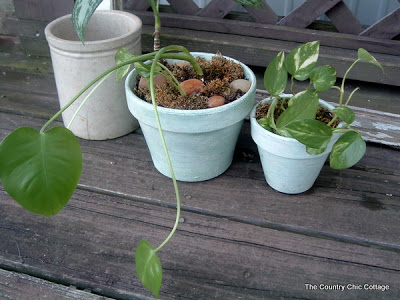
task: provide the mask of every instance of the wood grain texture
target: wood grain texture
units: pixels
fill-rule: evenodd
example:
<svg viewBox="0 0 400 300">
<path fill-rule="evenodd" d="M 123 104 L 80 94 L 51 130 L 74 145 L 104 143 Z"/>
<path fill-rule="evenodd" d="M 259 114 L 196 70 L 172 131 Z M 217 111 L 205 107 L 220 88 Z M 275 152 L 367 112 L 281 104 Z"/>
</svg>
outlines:
<svg viewBox="0 0 400 300">
<path fill-rule="evenodd" d="M 330 294 L 325 291 L 306 291 L 303 284 L 310 282 L 321 282 L 346 284 L 350 282 L 381 282 L 389 285 L 392 289 L 383 295 L 388 299 L 399 292 L 396 282 L 400 281 L 399 258 L 397 253 L 299 235 L 242 223 L 233 220 L 184 211 L 178 232 L 169 245 L 159 253 L 164 269 L 164 279 L 160 297 L 169 299 L 176 296 L 192 299 L 199 299 L 243 297 L 250 299 L 277 297 L 323 297 Z M 49 280 L 90 290 L 109 297 L 132 298 L 140 294 L 147 295 L 135 276 L 133 258 L 135 246 L 141 239 L 147 239 L 153 244 L 161 243 L 173 222 L 175 210 L 161 206 L 78 190 L 68 205 L 57 217 L 45 218 L 28 213 L 5 195 L 1 193 L 0 234 L 5 243 L 0 246 L 0 266 L 15 269 L 32 275 L 43 274 Z M 378 292 L 362 291 L 355 294 L 360 297 L 379 295 Z M 349 299 L 353 294 L 347 293 Z"/>
<path fill-rule="evenodd" d="M 191 15 L 196 15 L 200 9 L 193 1 L 181 0 L 168 0 L 168 1 L 170 5 L 176 12 L 180 14 Z"/>
<path fill-rule="evenodd" d="M 300 43 L 287 41 L 278 40 L 271 38 L 266 39 L 229 34 L 214 33 L 211 38 L 208 32 L 194 30 L 180 30 L 164 27 L 161 45 L 176 44 L 184 46 L 192 51 L 199 51 L 215 53 L 220 50 L 225 55 L 236 58 L 249 65 L 256 66 L 267 66 L 269 61 L 278 53 L 282 50 L 288 52 L 296 47 Z M 385 73 L 377 72 L 376 67 L 368 64 L 360 64 L 349 74 L 348 78 L 361 81 L 381 83 L 391 85 L 400 86 L 400 81 L 398 75 L 400 63 L 400 56 L 377 54 L 373 55 L 384 65 Z M 320 57 L 320 63 L 332 65 L 336 68 L 338 77 L 341 77 L 353 61 L 356 56 L 356 51 L 347 49 L 335 48 L 321 46 Z M 152 39 L 152 27 L 143 26 L 142 35 L 142 47 L 143 51 L 151 51 Z M 305 41 L 311 41 L 310 36 L 304 36 Z M 300 39 L 301 33 L 296 38 Z"/>
<path fill-rule="evenodd" d="M 330 1 L 322 0 L 306 0 L 306 1 L 279 21 L 278 24 L 284 26 L 303 28 L 307 27 L 309 25 L 319 17 L 338 3 L 342 0 L 328 0 Z"/>
<path fill-rule="evenodd" d="M 193 38 L 189 30 L 203 31 L 203 34 L 208 36 L 210 46 L 213 46 L 215 33 L 223 33 L 229 35 L 240 35 L 243 40 L 247 37 L 255 37 L 265 39 L 264 44 L 270 42 L 269 39 L 273 39 L 279 41 L 306 42 L 316 40 L 321 40 L 321 45 L 330 46 L 334 50 L 339 48 L 352 49 L 364 48 L 369 51 L 379 53 L 384 53 L 396 55 L 400 55 L 400 41 L 379 39 L 332 32 L 320 31 L 309 29 L 300 29 L 292 27 L 286 27 L 275 25 L 233 20 L 217 20 L 213 18 L 194 16 L 187 16 L 167 13 L 163 13 L 161 18 L 164 26 L 163 32 L 172 27 L 175 33 L 183 38 L 189 38 Z M 145 25 L 154 24 L 154 20 L 152 14 L 148 12 L 136 11 L 130 11 L 140 17 Z M 256 48 L 250 43 L 248 43 L 248 48 Z M 188 34 L 188 37 L 183 37 L 183 34 Z"/>
<path fill-rule="evenodd" d="M 4 299 L 15 300 L 47 299 L 71 300 L 73 299 L 80 300 L 84 299 L 91 300 L 106 300 L 110 298 L 93 294 L 89 292 L 76 289 L 75 287 L 70 287 L 59 284 L 24 274 L 0 269 L 0 298 Z"/>
<path fill-rule="evenodd" d="M 144 11 L 150 8 L 150 5 L 148 1 L 146 0 L 124 0 L 123 3 L 124 1 L 123 5 L 124 9 L 127 9 L 142 10 Z"/>
<path fill-rule="evenodd" d="M 71 14 L 74 2 L 73 0 L 35 0 L 13 0 L 15 11 L 15 13 L 18 18 L 25 19 L 43 21 L 51 21 L 55 19 L 64 15 Z"/>
<path fill-rule="evenodd" d="M 325 12 L 325 13 L 332 23 L 336 28 L 339 32 L 344 33 L 357 35 L 362 32 L 362 27 L 360 23 L 357 19 L 352 13 L 351 11 L 342 0 L 333 7 Z"/>
<path fill-rule="evenodd" d="M 227 15 L 230 11 L 238 5 L 238 3 L 231 0 L 213 0 L 210 2 L 202 9 L 196 14 L 199 16 L 213 18 L 221 19 Z"/>
<path fill-rule="evenodd" d="M 265 0 L 263 0 L 262 3 L 262 9 L 249 6 L 245 6 L 245 8 L 249 15 L 253 17 L 253 18 L 257 23 L 268 24 L 275 24 L 278 22 L 279 18 L 278 16 Z"/>
<path fill-rule="evenodd" d="M 372 25 L 359 34 L 362 36 L 377 37 L 387 39 L 391 39 L 395 37 L 400 34 L 400 7 L 394 11 L 380 20 L 376 23 Z"/>
<path fill-rule="evenodd" d="M 399 171 L 392 167 L 400 165 L 400 158 L 389 154 L 394 150 L 371 146 L 366 155 L 353 169 L 337 171 L 324 167 L 313 189 L 296 197 L 273 192 L 265 182 L 255 145 L 250 138 L 247 122 L 237 147 L 234 162 L 225 174 L 211 181 L 197 184 L 189 183 L 180 183 L 181 192 L 189 198 L 183 205 L 194 211 L 211 211 L 215 214 L 239 220 L 243 219 L 242 212 L 246 211 L 247 222 L 260 223 L 264 226 L 273 228 L 278 227 L 286 230 L 336 239 L 364 244 L 375 247 L 396 248 L 399 241 L 397 200 L 399 187 L 398 181 Z M 84 170 L 80 182 L 82 189 L 96 188 L 102 191 L 116 191 L 128 195 L 136 195 L 137 198 L 173 204 L 175 200 L 173 196 L 170 180 L 159 174 L 153 167 L 143 136 L 138 133 L 115 140 L 96 142 L 80 141 L 84 159 Z M 7 114 L 1 114 L 0 127 L 3 137 L 19 124 L 39 129 L 44 121 Z M 371 211 L 368 207 L 369 202 L 378 204 L 379 209 Z M 384 164 L 376 158 L 382 155 L 387 158 Z M 385 224 L 384 228 L 375 226 L 376 223 Z M 321 217 L 316 220 L 316 212 Z M 203 192 L 207 189 L 211 194 Z M 358 220 L 355 224 L 350 220 Z M 252 205 L 259 202 L 260 206 Z"/>
</svg>

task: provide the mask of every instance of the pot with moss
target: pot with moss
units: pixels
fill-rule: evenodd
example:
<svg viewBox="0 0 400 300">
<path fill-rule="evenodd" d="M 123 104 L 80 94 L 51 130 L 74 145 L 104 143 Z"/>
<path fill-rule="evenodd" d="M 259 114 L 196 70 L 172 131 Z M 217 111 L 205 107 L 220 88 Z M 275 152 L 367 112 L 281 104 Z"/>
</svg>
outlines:
<svg viewBox="0 0 400 300">
<path fill-rule="evenodd" d="M 155 88 L 158 113 L 177 180 L 190 182 L 203 181 L 216 177 L 226 171 L 232 162 L 235 147 L 244 119 L 249 113 L 254 105 L 256 82 L 254 73 L 245 65 L 231 58 L 207 53 L 196 53 L 190 53 L 195 57 L 203 71 L 204 78 L 195 75 L 190 64 L 177 61 L 169 61 L 159 69 L 161 84 Z M 157 129 L 157 122 L 154 112 L 154 108 L 150 102 L 146 86 L 141 87 L 138 71 L 141 66 L 137 66 L 128 76 L 125 85 L 129 110 L 138 120 L 152 157 L 153 163 L 157 170 L 166 176 L 171 177 L 170 171 L 164 153 L 160 136 Z M 175 76 L 180 82 L 173 83 L 168 80 L 168 72 Z"/>
<path fill-rule="evenodd" d="M 335 169 L 349 168 L 358 162 L 363 156 L 366 149 L 366 145 L 359 132 L 350 128 L 350 124 L 355 120 L 354 112 L 347 106 L 357 88 L 344 100 L 344 85 L 347 75 L 356 63 L 362 61 L 374 64 L 382 69 L 381 65 L 364 49 L 358 49 L 358 57 L 345 73 L 340 87 L 334 85 L 336 81 L 336 70 L 331 66 L 316 66 L 319 52 L 319 41 L 304 44 L 291 51 L 286 58 L 282 50 L 269 64 L 264 75 L 264 86 L 271 96 L 255 106 L 251 113 L 251 135 L 257 145 L 265 177 L 269 185 L 277 191 L 289 194 L 296 194 L 304 192 L 311 188 L 316 180 L 328 156 L 330 160 L 330 166 Z M 338 89 L 339 95 L 339 102 L 337 108 L 320 99 L 318 93 L 332 88 Z M 309 79 L 309 84 L 306 90 L 294 93 L 294 79 L 301 81 Z M 291 86 L 292 94 L 282 94 L 286 87 L 289 73 L 291 77 Z"/>
</svg>

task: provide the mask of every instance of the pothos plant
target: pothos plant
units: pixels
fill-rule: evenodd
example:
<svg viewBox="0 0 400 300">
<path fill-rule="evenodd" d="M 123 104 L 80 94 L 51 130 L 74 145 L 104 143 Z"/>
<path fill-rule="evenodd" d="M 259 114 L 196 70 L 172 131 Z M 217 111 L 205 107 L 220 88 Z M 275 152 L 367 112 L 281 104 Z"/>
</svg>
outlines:
<svg viewBox="0 0 400 300">
<path fill-rule="evenodd" d="M 160 49 L 160 35 L 159 0 L 148 0 L 152 8 L 155 19 L 155 27 L 154 52 L 138 56 L 131 55 L 124 49 L 120 49 L 116 55 L 116 65 L 95 78 L 89 83 L 48 121 L 43 126 L 39 131 L 30 127 L 22 127 L 9 134 L 0 144 L 0 179 L 5 191 L 24 208 L 34 213 L 46 216 L 54 216 L 65 206 L 72 196 L 78 184 L 82 170 L 82 155 L 78 140 L 68 128 L 58 126 L 48 129 L 55 120 L 91 87 L 95 89 L 111 74 L 115 72 L 117 80 L 121 80 L 129 71 L 131 64 L 135 67 L 140 75 L 146 78 L 149 84 L 154 111 L 160 135 L 170 170 L 176 195 L 177 207 L 176 221 L 170 233 L 164 241 L 156 248 L 146 241 L 140 241 L 137 247 L 135 257 L 137 275 L 144 286 L 158 299 L 162 281 L 162 268 L 157 253 L 171 238 L 176 231 L 180 217 L 180 198 L 177 184 L 158 115 L 154 89 L 154 76 L 159 73 L 163 74 L 173 85 L 179 87 L 170 71 L 161 64 L 160 60 L 169 59 L 185 60 L 192 64 L 197 74 L 202 76 L 202 70 L 188 50 L 181 46 L 172 45 Z M 102 0 L 76 0 L 72 15 L 72 21 L 80 39 L 84 44 L 84 31 L 92 15 Z M 261 7 L 261 0 L 234 0 L 240 4 Z M 80 107 L 87 101 L 86 97 Z M 185 92 L 180 88 L 181 94 Z"/>
<path fill-rule="evenodd" d="M 312 155 L 323 153 L 326 149 L 334 133 L 343 133 L 333 146 L 330 156 L 330 166 L 335 169 L 349 168 L 358 162 L 364 155 L 366 148 L 365 142 L 357 130 L 350 128 L 355 119 L 355 114 L 348 105 L 353 95 L 359 88 L 355 88 L 345 100 L 345 81 L 350 71 L 360 61 L 371 63 L 383 70 L 379 62 L 363 48 L 358 49 L 358 57 L 345 72 L 340 86 L 336 86 L 336 69 L 329 65 L 317 66 L 320 41 L 315 41 L 303 44 L 292 50 L 285 59 L 285 54 L 282 50 L 269 64 L 264 75 L 264 86 L 273 99 L 269 106 L 267 116 L 259 119 L 258 123 L 266 129 L 282 136 L 293 138 L 306 146 L 306 152 Z M 319 105 L 319 93 L 333 88 L 339 90 L 339 97 L 338 106 L 331 111 L 333 117 L 328 124 L 315 119 Z M 295 93 L 294 88 L 295 80 L 302 81 L 309 80 L 309 85 L 305 90 Z M 280 95 L 285 89 L 289 81 L 292 97 L 281 97 Z M 338 120 L 343 121 L 339 127 L 331 126 Z M 279 108 L 282 112 L 277 119 L 274 112 Z"/>
</svg>

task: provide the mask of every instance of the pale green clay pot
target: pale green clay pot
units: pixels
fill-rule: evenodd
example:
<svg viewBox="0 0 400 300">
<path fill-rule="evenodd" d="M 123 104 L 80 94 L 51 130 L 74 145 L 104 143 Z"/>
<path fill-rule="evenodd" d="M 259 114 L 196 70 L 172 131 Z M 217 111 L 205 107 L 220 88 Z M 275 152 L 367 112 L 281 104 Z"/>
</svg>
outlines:
<svg viewBox="0 0 400 300">
<path fill-rule="evenodd" d="M 264 129 L 257 121 L 255 117 L 256 111 L 258 104 L 253 109 L 250 116 L 251 122 L 251 134 L 253 139 L 257 145 L 266 181 L 274 189 L 280 192 L 288 194 L 298 194 L 309 190 L 315 182 L 334 144 L 342 134 L 333 134 L 330 142 L 327 147 L 326 151 L 318 155 L 311 155 L 306 152 L 306 146 L 294 139 L 281 136 Z M 333 106 L 320 99 L 320 105 L 324 106 L 331 110 Z M 271 101 L 271 98 L 267 98 L 260 103 Z M 289 97 L 292 96 L 284 94 L 280 96 Z"/>
<path fill-rule="evenodd" d="M 215 108 L 196 110 L 183 110 L 158 107 L 159 114 L 169 153 L 177 180 L 192 182 L 207 180 L 218 176 L 227 170 L 232 162 L 235 147 L 244 119 L 254 106 L 256 83 L 255 74 L 246 66 L 242 64 L 245 76 L 251 83 L 251 88 L 244 96 L 228 104 Z M 138 120 L 148 146 L 154 165 L 158 171 L 167 177 L 171 177 L 165 154 L 161 142 L 160 135 L 158 131 L 152 104 L 137 97 L 132 91 L 137 81 L 137 74 L 134 69 L 127 77 L 125 85 L 127 99 L 129 110 Z M 215 54 L 201 53 L 191 53 L 195 56 L 200 56 L 210 59 Z"/>
</svg>

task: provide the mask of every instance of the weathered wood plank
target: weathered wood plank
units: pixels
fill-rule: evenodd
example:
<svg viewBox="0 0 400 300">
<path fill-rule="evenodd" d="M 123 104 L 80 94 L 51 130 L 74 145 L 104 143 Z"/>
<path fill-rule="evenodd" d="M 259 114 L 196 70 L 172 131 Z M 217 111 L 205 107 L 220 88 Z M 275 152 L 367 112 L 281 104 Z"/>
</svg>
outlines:
<svg viewBox="0 0 400 300">
<path fill-rule="evenodd" d="M 191 15 L 195 15 L 199 12 L 200 8 L 192 1 L 182 0 L 168 0 L 169 3 L 174 10 L 180 14 Z"/>
<path fill-rule="evenodd" d="M 44 21 L 50 21 L 64 15 L 71 14 L 74 2 L 73 0 L 57 0 L 59 1 L 51 0 L 13 0 L 14 3 L 15 13 L 18 18 L 25 19 Z"/>
<path fill-rule="evenodd" d="M 282 50 L 289 51 L 300 44 L 293 42 L 280 41 L 275 39 L 269 39 L 246 37 L 238 35 L 214 33 L 211 38 L 210 33 L 194 30 L 186 30 L 164 27 L 161 41 L 162 45 L 177 44 L 187 47 L 191 51 L 215 52 L 220 51 L 226 55 L 233 57 L 249 65 L 256 66 L 267 66 L 269 61 L 278 53 Z M 386 72 L 382 74 L 377 72 L 374 66 L 367 64 L 359 64 L 356 69 L 350 73 L 348 78 L 362 81 L 382 83 L 390 85 L 400 86 L 400 80 L 398 76 L 400 63 L 400 56 L 396 56 L 379 54 L 373 54 L 383 65 Z M 356 56 L 356 51 L 337 48 L 333 48 L 321 46 L 320 55 L 320 63 L 333 65 L 336 69 L 339 77 L 342 76 Z M 144 26 L 142 33 L 142 47 L 143 51 L 151 51 L 152 39 L 152 27 Z"/>
<path fill-rule="evenodd" d="M 256 22 L 264 24 L 275 24 L 278 22 L 279 18 L 277 14 L 275 12 L 268 4 L 265 0 L 263 0 L 262 3 L 263 8 L 261 9 L 249 6 L 245 6 L 245 8 L 249 14 Z"/>
<path fill-rule="evenodd" d="M 233 164 L 223 175 L 211 181 L 196 183 L 180 183 L 181 194 L 185 197 L 184 205 L 188 211 L 211 212 L 230 218 L 257 224 L 267 227 L 313 235 L 317 234 L 326 238 L 334 238 L 344 241 L 351 240 L 374 247 L 382 247 L 395 250 L 400 241 L 398 210 L 398 199 L 400 195 L 400 187 L 399 183 L 400 171 L 397 167 L 400 163 L 400 159 L 396 150 L 370 146 L 365 157 L 354 168 L 339 171 L 324 167 L 314 187 L 308 192 L 294 197 L 289 195 L 274 192 L 265 182 L 255 145 L 251 140 L 247 121 L 237 147 Z M 80 183 L 82 188 L 93 188 L 104 190 L 115 191 L 141 199 L 150 199 L 164 203 L 175 203 L 170 180 L 157 172 L 153 167 L 143 135 L 133 134 L 115 140 L 103 141 L 80 141 L 84 159 L 84 170 Z M 4 138 L 10 131 L 20 126 L 31 126 L 38 129 L 43 125 L 43 120 L 8 114 L 0 113 L 0 139 Z M 371 203 L 376 204 L 372 210 L 368 205 Z M 245 210 L 246 216 L 241 215 Z M 381 224 L 382 228 L 375 225 Z"/>
<path fill-rule="evenodd" d="M 219 217 L 184 211 L 179 228 L 171 243 L 159 253 L 164 269 L 161 298 L 170 299 L 177 295 L 187 299 L 238 298 L 254 299 L 282 297 L 287 298 L 322 298 L 332 295 L 341 295 L 342 299 L 382 295 L 388 299 L 399 293 L 398 281 L 400 280 L 399 259 L 398 253 L 299 235 L 242 223 Z M 57 280 L 65 284 L 91 290 L 105 296 L 123 298 L 136 298 L 139 294 L 150 295 L 142 287 L 135 275 L 133 258 L 135 246 L 144 238 L 157 245 L 167 235 L 175 216 L 174 209 L 106 195 L 77 191 L 67 207 L 56 217 L 46 218 L 26 212 L 8 197 L 0 192 L 0 237 L 5 242 L 0 245 L 0 266 L 26 273 L 37 273 L 46 276 L 46 280 Z M 321 284 L 376 283 L 389 285 L 390 289 L 385 292 L 363 290 L 359 291 L 331 292 L 322 290 L 316 291 L 305 289 L 305 283 Z"/>
<path fill-rule="evenodd" d="M 373 142 L 396 147 L 400 148 L 400 115 L 379 112 L 361 108 L 352 107 L 356 114 L 356 121 L 351 126 L 355 128 L 361 132 L 363 137 L 366 141 Z"/>
<path fill-rule="evenodd" d="M 339 32 L 357 35 L 362 32 L 362 27 L 360 23 L 347 6 L 342 0 L 334 6 L 325 13 Z"/>
<path fill-rule="evenodd" d="M 211 32 L 222 33 L 233 35 L 244 35 L 243 39 L 247 37 L 256 37 L 265 39 L 264 43 L 268 43 L 270 39 L 285 41 L 300 42 L 306 42 L 314 40 L 320 40 L 322 45 L 341 48 L 352 49 L 364 48 L 372 52 L 400 55 L 400 41 L 390 40 L 386 40 L 340 33 L 313 30 L 258 23 L 224 19 L 222 20 L 217 20 L 213 18 L 209 18 L 196 16 L 188 16 L 166 13 L 162 13 L 161 18 L 164 27 L 163 32 L 167 30 L 167 27 L 173 27 L 177 35 L 189 34 L 188 39 L 192 36 L 188 30 L 192 29 L 198 31 L 198 30 L 207 31 L 203 34 L 208 35 L 208 40 L 214 41 L 215 34 L 211 34 Z M 145 25 L 154 24 L 154 19 L 151 13 L 139 11 L 130 11 L 140 17 Z M 250 42 L 247 47 L 255 48 Z"/>
<path fill-rule="evenodd" d="M 385 39 L 391 39 L 395 37 L 400 34 L 400 7 L 376 23 L 372 25 L 359 34 L 362 36 L 377 37 Z"/>
<path fill-rule="evenodd" d="M 0 295 L 1 299 L 18 300 L 44 299 L 77 300 L 85 299 L 90 300 L 105 300 L 110 298 L 93 294 L 89 292 L 76 289 L 77 288 L 62 285 L 51 282 L 25 274 L 0 269 Z"/>
<path fill-rule="evenodd" d="M 142 10 L 144 11 L 151 7 L 150 6 L 149 2 L 146 0 L 125 0 L 124 3 L 124 9 L 132 9 L 140 11 Z"/>
<path fill-rule="evenodd" d="M 225 16 L 233 9 L 238 5 L 238 3 L 231 0 L 213 0 L 210 2 L 202 9 L 197 13 L 198 16 L 205 17 L 221 19 Z"/>
<path fill-rule="evenodd" d="M 307 27 L 309 25 L 319 17 L 338 3 L 342 0 L 332 0 L 328 1 L 324 0 L 306 0 L 306 1 L 278 22 L 278 25 L 294 27 L 303 28 Z"/>
</svg>

